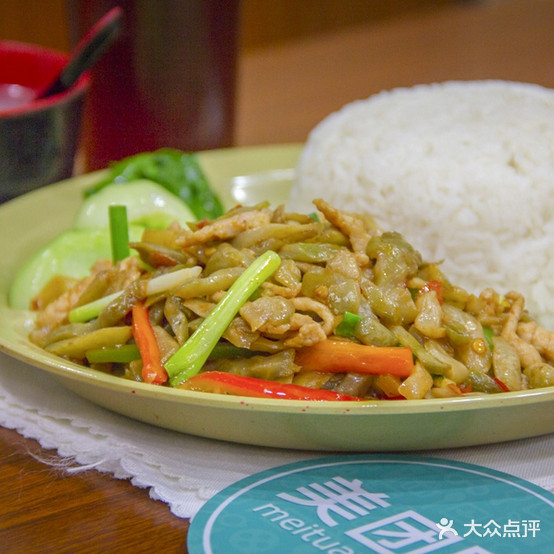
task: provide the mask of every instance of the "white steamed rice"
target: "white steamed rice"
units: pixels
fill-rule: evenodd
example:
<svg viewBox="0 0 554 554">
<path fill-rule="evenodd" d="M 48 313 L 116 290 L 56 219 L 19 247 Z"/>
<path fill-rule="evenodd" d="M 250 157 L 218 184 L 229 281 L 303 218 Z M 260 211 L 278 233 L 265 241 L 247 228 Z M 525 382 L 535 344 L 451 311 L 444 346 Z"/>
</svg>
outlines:
<svg viewBox="0 0 554 554">
<path fill-rule="evenodd" d="M 476 294 L 489 285 L 502 293 L 516 289 L 525 295 L 529 311 L 545 326 L 554 328 L 554 91 L 536 85 L 498 81 L 477 81 L 434 84 L 392 90 L 349 104 L 326 118 L 312 131 L 300 158 L 289 206 L 296 211 L 313 211 L 312 199 L 320 197 L 345 210 L 371 213 L 384 230 L 398 230 L 430 261 L 445 260 L 442 269 L 452 282 Z"/>
</svg>

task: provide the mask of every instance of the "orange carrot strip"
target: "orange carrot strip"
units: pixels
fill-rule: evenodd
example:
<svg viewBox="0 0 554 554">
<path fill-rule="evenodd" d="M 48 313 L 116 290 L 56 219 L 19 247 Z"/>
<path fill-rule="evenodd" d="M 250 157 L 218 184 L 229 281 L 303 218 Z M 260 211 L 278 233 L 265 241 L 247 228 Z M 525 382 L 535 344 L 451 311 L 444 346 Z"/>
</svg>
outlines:
<svg viewBox="0 0 554 554">
<path fill-rule="evenodd" d="M 155 384 L 161 384 L 166 382 L 168 378 L 167 373 L 161 363 L 161 357 L 160 352 L 148 314 L 148 310 L 142 302 L 137 302 L 132 309 L 132 334 L 137 345 L 143 362 L 142 375 L 144 382 Z"/>
<path fill-rule="evenodd" d="M 386 347 L 368 346 L 352 342 L 327 339 L 311 346 L 303 347 L 296 352 L 295 363 L 307 371 L 336 372 L 344 372 L 370 374 L 384 374 L 388 373 L 402 377 L 409 377 L 414 367 L 412 351 L 407 347 Z"/>
</svg>

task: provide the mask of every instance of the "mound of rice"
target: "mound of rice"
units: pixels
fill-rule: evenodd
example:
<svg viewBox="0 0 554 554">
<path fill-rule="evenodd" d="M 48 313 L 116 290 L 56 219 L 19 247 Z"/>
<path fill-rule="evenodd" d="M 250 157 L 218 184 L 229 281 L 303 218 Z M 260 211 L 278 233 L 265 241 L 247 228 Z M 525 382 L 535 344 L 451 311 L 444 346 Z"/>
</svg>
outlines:
<svg viewBox="0 0 554 554">
<path fill-rule="evenodd" d="M 313 211 L 312 198 L 320 197 L 345 210 L 371 213 L 384 230 L 398 230 L 430 261 L 445 260 L 442 269 L 453 282 L 476 294 L 489 285 L 502 293 L 516 289 L 525 295 L 529 312 L 544 325 L 554 329 L 554 91 L 534 85 L 501 81 L 443 82 L 392 90 L 349 104 L 326 118 L 313 130 L 301 155 L 289 205 L 294 210 Z"/>
</svg>

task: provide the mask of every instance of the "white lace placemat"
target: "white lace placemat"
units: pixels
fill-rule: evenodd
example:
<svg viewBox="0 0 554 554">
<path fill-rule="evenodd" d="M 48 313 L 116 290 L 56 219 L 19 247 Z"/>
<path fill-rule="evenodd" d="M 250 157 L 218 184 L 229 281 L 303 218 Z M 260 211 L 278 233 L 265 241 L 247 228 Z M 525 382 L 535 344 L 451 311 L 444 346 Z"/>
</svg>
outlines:
<svg viewBox="0 0 554 554">
<path fill-rule="evenodd" d="M 0 425 L 16 430 L 24 436 L 36 439 L 45 449 L 56 449 L 62 459 L 51 462 L 70 472 L 92 469 L 111 474 L 115 477 L 129 479 L 135 486 L 148 488 L 151 498 L 166 502 L 177 517 L 191 518 L 211 496 L 239 479 L 274 466 L 322 456 L 330 453 L 292 451 L 226 443 L 182 434 L 141 423 L 99 407 L 65 389 L 47 373 L 0 353 Z M 438 457 L 480 465 L 515 475 L 554 492 L 554 434 L 546 436 L 489 446 L 419 452 L 421 455 Z"/>
</svg>

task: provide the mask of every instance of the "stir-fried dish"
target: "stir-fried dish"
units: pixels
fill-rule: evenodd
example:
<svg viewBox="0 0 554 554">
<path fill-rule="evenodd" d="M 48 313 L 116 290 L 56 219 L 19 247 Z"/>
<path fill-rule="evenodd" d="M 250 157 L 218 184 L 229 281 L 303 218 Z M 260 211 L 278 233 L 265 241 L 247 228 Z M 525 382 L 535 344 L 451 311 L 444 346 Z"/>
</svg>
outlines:
<svg viewBox="0 0 554 554">
<path fill-rule="evenodd" d="M 554 333 L 539 326 L 524 309 L 524 298 L 516 292 L 502 294 L 487 288 L 478 297 L 449 282 L 437 263 L 428 263 L 399 233 L 381 231 L 370 216 L 337 210 L 323 200 L 316 199 L 314 215 L 287 213 L 283 206 L 273 209 L 267 203 L 252 207 L 238 206 L 217 219 L 191 223 L 187 229 L 173 223 L 168 229 L 146 229 L 140 242 L 130 243 L 131 255 L 116 262 L 100 259 L 82 281 L 59 276 L 50 281 L 32 302 L 37 314 L 31 340 L 49 352 L 100 371 L 136 381 L 200 391 L 251 396 L 316 400 L 411 399 L 458 397 L 465 394 L 506 392 L 554 385 Z"/>
</svg>

